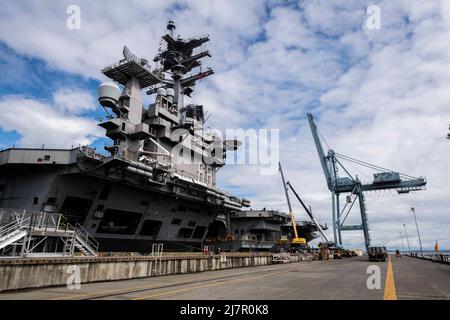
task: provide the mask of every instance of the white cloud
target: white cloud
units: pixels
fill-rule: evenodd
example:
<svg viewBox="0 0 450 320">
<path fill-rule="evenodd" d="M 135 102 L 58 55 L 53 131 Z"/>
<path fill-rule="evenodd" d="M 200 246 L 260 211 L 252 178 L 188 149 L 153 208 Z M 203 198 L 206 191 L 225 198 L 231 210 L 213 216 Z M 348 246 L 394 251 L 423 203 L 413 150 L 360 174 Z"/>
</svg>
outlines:
<svg viewBox="0 0 450 320">
<path fill-rule="evenodd" d="M 53 100 L 55 105 L 60 111 L 67 112 L 73 114 L 79 114 L 91 110 L 91 111 L 96 109 L 98 104 L 93 97 L 88 91 L 77 89 L 62 88 L 53 93 Z"/>
<path fill-rule="evenodd" d="M 21 137 L 17 144 L 23 147 L 34 147 L 39 146 L 45 143 L 48 147 L 68 147 L 80 144 L 87 145 L 91 143 L 98 137 L 103 136 L 103 130 L 99 128 L 94 120 L 81 117 L 60 112 L 57 108 L 45 103 L 17 96 L 9 96 L 0 100 L 0 128 L 5 131 L 15 131 L 19 133 Z"/>
<path fill-rule="evenodd" d="M 38 3 L 34 1 L 23 1 L 19 4 L 8 4 L 3 6 L 0 15 L 0 40 L 21 53 L 41 58 L 56 68 L 94 78 L 101 79 L 100 69 L 120 59 L 122 46 L 126 45 L 138 55 L 152 58 L 156 51 L 167 22 L 173 18 L 177 23 L 177 33 L 182 29 L 185 36 L 209 33 L 215 40 L 212 50 L 228 64 L 237 63 L 242 57 L 242 40 L 260 32 L 259 19 L 265 8 L 261 0 L 250 1 L 243 5 L 241 1 L 194 1 L 154 0 L 150 1 L 134 0 L 125 3 L 118 1 L 110 1 L 106 7 L 104 2 L 83 0 L 76 3 L 81 8 L 81 30 L 70 30 L 66 28 L 66 8 L 74 2 L 67 0 L 57 2 L 45 0 Z"/>
<path fill-rule="evenodd" d="M 409 210 L 412 205 L 417 208 L 424 244 L 430 249 L 435 240 L 441 240 L 441 246 L 450 247 L 448 237 L 450 226 L 448 211 L 450 207 L 448 180 L 448 141 L 444 139 L 450 116 L 450 110 L 447 103 L 450 90 L 448 66 L 449 43 L 440 39 L 448 38 L 448 17 L 441 16 L 437 6 L 428 6 L 421 12 L 421 5 L 394 4 L 382 2 L 383 29 L 376 33 L 363 29 L 348 31 L 354 22 L 344 25 L 349 12 L 332 11 L 333 21 L 339 21 L 341 30 L 330 32 L 332 36 L 343 35 L 336 39 L 321 39 L 322 45 L 313 51 L 314 58 L 305 59 L 310 63 L 311 73 L 307 68 L 297 72 L 302 63 L 297 61 L 278 48 L 264 51 L 264 58 L 270 66 L 264 68 L 264 63 L 259 64 L 259 74 L 269 74 L 264 81 L 272 84 L 271 109 L 264 109 L 264 103 L 254 104 L 266 117 L 268 126 L 279 126 L 287 137 L 296 136 L 296 142 L 286 139 L 285 147 L 282 151 L 282 160 L 290 179 L 307 201 L 313 205 L 316 213 L 322 221 L 330 221 L 330 199 L 305 119 L 292 121 L 296 108 L 301 108 L 301 102 L 286 107 L 299 91 L 319 98 L 322 104 L 314 111 L 319 118 L 318 123 L 323 134 L 337 151 L 370 162 L 417 176 L 423 175 L 428 177 L 428 190 L 409 195 L 375 199 L 368 197 L 367 201 L 373 241 L 395 247 L 401 245 L 398 230 L 402 231 L 402 222 L 407 224 L 412 245 L 417 247 L 414 225 Z M 222 174 L 225 181 L 254 191 L 254 202 L 264 206 L 286 208 L 283 196 L 278 187 L 280 183 L 278 177 L 257 176 L 257 167 L 250 171 L 246 168 L 236 172 L 236 168 L 225 168 Z M 284 71 L 282 63 L 291 70 L 295 70 L 300 80 L 297 88 L 293 87 L 281 94 L 272 80 L 271 72 L 278 72 L 279 80 L 284 76 L 295 83 L 297 79 L 292 73 Z M 322 69 L 330 56 L 339 57 L 343 52 L 349 52 L 351 60 L 346 62 L 351 67 L 346 71 L 332 66 Z M 323 82 L 313 82 L 316 91 L 310 92 L 303 91 L 300 83 L 311 76 L 318 78 Z M 361 245 L 361 233 L 344 233 L 344 242 L 354 246 Z M 326 31 L 328 19 L 322 18 L 315 21 L 320 24 L 319 30 Z M 359 223 L 359 214 L 355 211 L 349 218 L 349 223 Z M 323 81 L 330 71 L 338 75 L 336 80 Z M 417 20 L 418 25 L 405 23 L 401 16 L 411 16 L 411 21 Z M 327 43 L 339 43 L 334 50 L 326 51 Z M 270 38 L 265 42 L 254 46 L 252 50 L 269 45 Z M 359 9 L 353 16 L 364 18 Z M 297 205 L 299 216 L 306 216 Z M 301 41 L 291 40 L 292 46 Z M 364 175 L 356 171 L 362 178 L 367 179 Z M 316 57 L 319 51 L 324 55 Z"/>
</svg>

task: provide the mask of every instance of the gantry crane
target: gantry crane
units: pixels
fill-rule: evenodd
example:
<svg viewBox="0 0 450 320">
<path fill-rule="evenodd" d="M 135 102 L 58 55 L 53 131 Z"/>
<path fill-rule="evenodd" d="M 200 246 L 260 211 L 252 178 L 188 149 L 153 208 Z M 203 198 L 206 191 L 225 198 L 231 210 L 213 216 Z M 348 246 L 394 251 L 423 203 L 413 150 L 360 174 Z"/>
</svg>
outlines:
<svg viewBox="0 0 450 320">
<path fill-rule="evenodd" d="M 294 237 L 291 241 L 291 245 L 292 244 L 296 246 L 298 245 L 302 245 L 306 244 L 306 238 L 300 238 L 298 235 L 296 223 L 290 200 L 286 183 L 284 177 L 280 161 L 279 163 L 279 170 L 281 175 L 283 186 L 285 193 L 290 214 L 291 221 L 293 228 L 294 233 Z"/>
<path fill-rule="evenodd" d="M 369 251 L 370 241 L 369 228 L 364 195 L 364 192 L 389 189 L 397 191 L 398 194 L 407 193 L 425 189 L 426 179 L 422 177 L 418 178 L 396 172 L 359 160 L 337 153 L 330 148 L 326 155 L 323 149 L 317 128 L 314 122 L 312 114 L 308 112 L 307 117 L 327 185 L 332 195 L 332 220 L 334 241 L 342 247 L 342 240 L 341 231 L 363 230 L 365 245 L 367 252 Z M 374 178 L 372 182 L 367 184 L 362 183 L 358 177 L 351 174 L 347 168 L 343 165 L 343 161 L 349 162 L 354 165 L 362 166 L 376 171 L 373 176 Z M 362 221 L 360 225 L 344 225 L 347 218 L 356 201 L 357 199 Z M 341 210 L 339 200 L 341 194 L 347 194 L 345 206 Z M 341 167 L 346 176 L 341 177 L 338 172 Z"/>
</svg>

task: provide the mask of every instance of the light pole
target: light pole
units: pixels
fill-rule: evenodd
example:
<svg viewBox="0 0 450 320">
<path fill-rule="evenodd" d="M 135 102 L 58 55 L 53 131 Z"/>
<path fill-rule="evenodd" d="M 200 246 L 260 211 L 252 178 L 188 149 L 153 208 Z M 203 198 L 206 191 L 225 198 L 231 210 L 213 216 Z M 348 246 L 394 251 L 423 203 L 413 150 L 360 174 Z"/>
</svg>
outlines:
<svg viewBox="0 0 450 320">
<path fill-rule="evenodd" d="M 411 254 L 410 245 L 409 246 L 409 241 L 407 233 L 406 226 L 407 225 L 403 224 L 405 231 L 405 233 L 407 241 L 408 250 L 409 254 Z"/>
<path fill-rule="evenodd" d="M 401 237 L 402 249 L 403 253 L 405 251 L 403 237 L 403 235 L 401 231 L 399 231 Z"/>
<path fill-rule="evenodd" d="M 419 243 L 420 245 L 421 255 L 423 258 L 423 252 L 421 240 L 419 230 L 417 221 L 415 213 L 415 208 L 413 207 L 412 206 L 411 210 L 413 213 L 414 218 L 415 222 L 418 235 Z"/>
</svg>

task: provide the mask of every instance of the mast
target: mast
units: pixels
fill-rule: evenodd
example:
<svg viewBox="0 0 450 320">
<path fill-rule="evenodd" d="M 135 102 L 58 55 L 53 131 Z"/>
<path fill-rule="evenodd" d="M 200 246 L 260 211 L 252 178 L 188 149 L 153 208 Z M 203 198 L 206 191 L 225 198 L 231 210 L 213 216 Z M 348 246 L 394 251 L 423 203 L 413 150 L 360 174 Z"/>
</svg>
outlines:
<svg viewBox="0 0 450 320">
<path fill-rule="evenodd" d="M 161 66 L 152 70 L 146 59 L 137 57 L 125 46 L 123 50 L 123 59 L 103 69 L 102 73 L 114 82 L 102 84 L 99 90 L 99 100 L 104 108 L 109 108 L 117 117 L 98 124 L 107 130 L 106 135 L 114 141 L 114 145 L 108 149 L 114 156 L 133 161 L 138 161 L 146 145 L 160 138 L 161 126 L 165 126 L 165 132 L 171 132 L 174 126 L 182 125 L 183 120 L 180 113 L 185 110 L 184 95 L 190 95 L 196 82 L 214 73 L 212 69 L 192 75 L 185 76 L 195 68 L 201 66 L 201 58 L 210 57 L 209 51 L 203 51 L 197 54 L 193 54 L 194 49 L 209 41 L 209 36 L 185 39 L 174 35 L 176 27 L 173 21 L 168 21 L 166 34 L 161 37 L 165 42 L 164 48 L 152 59 Z M 143 106 L 141 94 L 141 90 L 145 90 L 148 95 L 156 93 L 156 103 L 147 109 Z M 198 127 L 202 121 L 203 107 L 192 105 L 190 111 L 194 110 L 195 118 L 190 120 Z M 156 123 L 151 119 L 161 119 Z M 123 85 L 122 90 L 117 84 Z"/>
</svg>

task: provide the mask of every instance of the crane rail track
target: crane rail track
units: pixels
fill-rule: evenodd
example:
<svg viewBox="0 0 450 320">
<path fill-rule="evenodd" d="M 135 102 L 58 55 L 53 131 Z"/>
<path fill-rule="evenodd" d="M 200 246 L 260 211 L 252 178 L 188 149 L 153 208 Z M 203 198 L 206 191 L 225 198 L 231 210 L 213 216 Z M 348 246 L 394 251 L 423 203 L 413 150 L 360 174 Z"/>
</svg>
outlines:
<svg viewBox="0 0 450 320">
<path fill-rule="evenodd" d="M 226 280 L 234 278 L 238 278 L 243 276 L 256 275 L 254 274 L 263 275 L 286 270 L 287 271 L 300 271 L 297 266 L 285 266 L 287 267 L 274 268 L 268 269 L 270 270 L 239 273 L 224 276 L 207 278 L 195 279 L 188 281 L 158 286 L 149 286 L 148 288 L 144 288 L 131 290 L 124 290 L 119 292 L 113 293 L 106 293 L 79 299 L 80 300 L 91 300 L 114 297 L 132 293 L 139 293 L 158 290 L 163 289 L 171 288 L 180 286 L 191 285 L 199 283 L 215 281 L 222 280 Z M 86 297 L 90 294 L 85 294 Z"/>
</svg>

